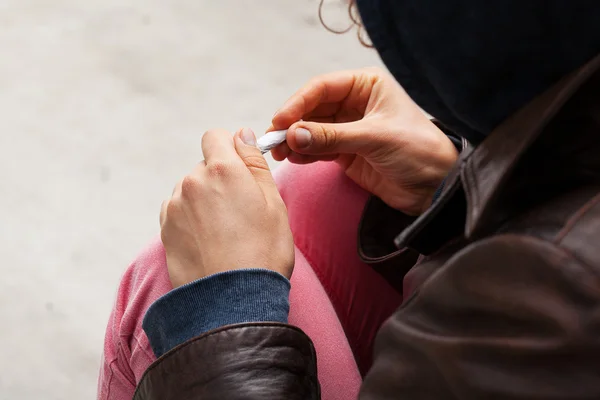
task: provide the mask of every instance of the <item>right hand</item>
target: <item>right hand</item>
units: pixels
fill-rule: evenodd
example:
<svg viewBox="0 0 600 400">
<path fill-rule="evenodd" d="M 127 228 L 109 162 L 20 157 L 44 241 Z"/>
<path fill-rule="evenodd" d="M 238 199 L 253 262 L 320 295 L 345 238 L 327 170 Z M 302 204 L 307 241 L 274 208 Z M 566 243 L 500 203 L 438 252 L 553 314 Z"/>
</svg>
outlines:
<svg viewBox="0 0 600 400">
<path fill-rule="evenodd" d="M 366 190 L 379 197 L 388 205 L 410 215 L 419 215 L 430 206 L 435 192 L 457 159 L 457 150 L 445 134 L 433 124 L 390 75 L 377 68 L 364 69 L 331 73 L 313 79 L 289 99 L 274 116 L 269 130 L 288 129 L 287 141 L 271 151 L 275 160 L 281 161 L 286 158 L 293 163 L 302 164 L 326 160 L 334 160 L 340 164 L 350 178 Z"/>
<path fill-rule="evenodd" d="M 294 246 L 286 209 L 267 164 L 256 144 L 254 133 L 248 129 L 242 129 L 233 137 L 224 130 L 210 130 L 202 138 L 202 150 L 205 157 L 175 188 L 171 197 L 163 203 L 160 216 L 161 236 L 165 249 L 169 275 L 174 288 L 217 273 L 246 268 L 267 268 L 290 278 L 294 264 Z"/>
</svg>

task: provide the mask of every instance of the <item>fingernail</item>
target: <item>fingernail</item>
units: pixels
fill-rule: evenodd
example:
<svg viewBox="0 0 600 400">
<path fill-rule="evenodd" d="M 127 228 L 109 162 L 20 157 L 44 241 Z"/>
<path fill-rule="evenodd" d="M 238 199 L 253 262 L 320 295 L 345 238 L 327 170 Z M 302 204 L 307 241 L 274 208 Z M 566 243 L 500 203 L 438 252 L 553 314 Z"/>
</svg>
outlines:
<svg viewBox="0 0 600 400">
<path fill-rule="evenodd" d="M 312 139 L 310 131 L 304 128 L 297 128 L 295 131 L 295 137 L 296 143 L 299 148 L 304 148 L 308 147 L 311 143 Z"/>
<path fill-rule="evenodd" d="M 240 136 L 242 140 L 246 145 L 255 146 L 256 146 L 256 139 L 255 135 L 251 129 L 247 128 L 243 128 Z"/>
</svg>

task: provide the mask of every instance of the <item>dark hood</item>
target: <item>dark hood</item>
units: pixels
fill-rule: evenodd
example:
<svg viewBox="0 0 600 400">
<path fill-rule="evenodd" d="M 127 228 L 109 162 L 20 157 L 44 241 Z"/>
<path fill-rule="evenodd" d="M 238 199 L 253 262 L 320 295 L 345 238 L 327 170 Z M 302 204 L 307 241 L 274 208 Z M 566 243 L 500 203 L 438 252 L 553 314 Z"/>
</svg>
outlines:
<svg viewBox="0 0 600 400">
<path fill-rule="evenodd" d="M 502 121 L 569 72 L 580 66 L 600 52 L 600 0 L 356 0 L 366 30 L 386 66 L 417 104 L 448 127 L 474 143 L 478 143 Z"/>
</svg>

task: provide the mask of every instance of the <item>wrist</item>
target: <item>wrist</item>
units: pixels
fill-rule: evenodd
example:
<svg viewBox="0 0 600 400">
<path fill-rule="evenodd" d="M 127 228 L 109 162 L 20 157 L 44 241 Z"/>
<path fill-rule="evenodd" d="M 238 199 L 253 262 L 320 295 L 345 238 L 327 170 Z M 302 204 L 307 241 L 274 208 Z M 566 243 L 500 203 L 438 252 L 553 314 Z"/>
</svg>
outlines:
<svg viewBox="0 0 600 400">
<path fill-rule="evenodd" d="M 413 168 L 417 172 L 412 181 L 408 183 L 407 191 L 412 194 L 412 203 L 408 197 L 403 198 L 402 207 L 394 207 L 391 203 L 389 205 L 411 216 L 418 216 L 426 211 L 437 197 L 446 178 L 458 159 L 460 152 L 450 138 L 434 124 L 428 121 L 427 125 L 416 136 L 420 139 L 414 142 L 413 153 Z"/>
<path fill-rule="evenodd" d="M 446 178 L 456 163 L 462 150 L 458 148 L 452 140 L 442 131 L 436 127 L 439 131 L 439 139 L 437 144 L 433 147 L 436 151 L 430 161 L 430 164 L 432 168 L 432 185 L 437 191 L 437 188 Z"/>
<path fill-rule="evenodd" d="M 220 273 L 189 283 L 166 294 L 153 303 L 146 313 L 143 322 L 143 328 L 150 341 L 154 353 L 158 357 L 180 344 L 211 330 L 227 325 L 250 322 L 274 322 L 287 323 L 289 308 L 289 299 L 290 281 L 280 274 L 266 269 L 242 269 Z"/>
<path fill-rule="evenodd" d="M 428 191 L 419 214 L 425 212 L 438 198 L 443 189 L 445 180 L 457 161 L 462 148 L 459 148 L 460 141 L 454 141 L 434 124 L 436 130 L 439 131 L 439 141 L 435 147 L 436 151 L 430 161 L 431 173 L 432 175 Z"/>
</svg>

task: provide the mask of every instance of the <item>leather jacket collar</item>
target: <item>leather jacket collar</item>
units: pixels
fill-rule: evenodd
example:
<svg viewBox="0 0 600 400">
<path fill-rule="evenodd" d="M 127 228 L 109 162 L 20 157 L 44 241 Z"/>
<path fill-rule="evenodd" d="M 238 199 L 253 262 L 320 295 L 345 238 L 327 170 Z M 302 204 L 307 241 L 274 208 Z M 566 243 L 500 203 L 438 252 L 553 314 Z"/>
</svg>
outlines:
<svg viewBox="0 0 600 400">
<path fill-rule="evenodd" d="M 394 240 L 398 248 L 410 247 L 426 255 L 433 253 L 454 237 L 461 235 L 470 240 L 485 233 L 489 226 L 497 226 L 506 212 L 499 204 L 498 200 L 503 197 L 512 189 L 519 188 L 518 178 L 513 175 L 518 165 L 534 157 L 541 158 L 532 149 L 546 137 L 552 135 L 552 126 L 568 103 L 588 86 L 593 85 L 600 86 L 600 54 L 577 70 L 568 75 L 505 121 L 492 132 L 478 147 L 465 150 L 448 178 L 443 192 L 437 202 Z M 596 99 L 592 111 L 596 130 L 600 136 L 600 112 Z M 562 140 L 579 140 L 585 145 L 585 138 L 562 138 Z M 578 108 L 585 107 L 590 101 L 583 99 L 584 103 L 577 104 Z M 578 154 L 566 154 L 568 163 Z M 557 168 L 557 162 L 550 161 L 552 167 Z M 596 168 L 598 164 L 590 159 Z M 582 135 L 590 131 L 584 129 Z M 569 179 L 578 179 L 575 175 Z M 554 171 L 547 171 L 547 176 Z M 541 175 L 540 180 L 547 178 Z"/>
</svg>

